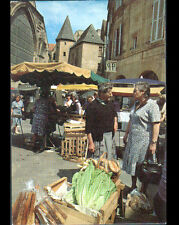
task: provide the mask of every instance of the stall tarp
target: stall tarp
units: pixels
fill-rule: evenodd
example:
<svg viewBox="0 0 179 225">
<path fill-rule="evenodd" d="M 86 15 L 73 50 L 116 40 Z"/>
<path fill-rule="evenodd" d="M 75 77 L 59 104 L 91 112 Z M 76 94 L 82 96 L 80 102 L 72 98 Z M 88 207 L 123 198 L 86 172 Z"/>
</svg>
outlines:
<svg viewBox="0 0 179 225">
<path fill-rule="evenodd" d="M 151 85 L 165 86 L 166 84 L 165 82 L 156 80 L 141 78 L 133 78 L 129 79 L 125 79 L 111 80 L 110 82 L 114 84 L 122 84 L 120 85 L 125 84 L 134 84 L 138 82 L 146 82 L 150 84 Z"/>
<path fill-rule="evenodd" d="M 11 77 L 13 81 L 21 81 L 24 83 L 28 83 L 32 85 L 35 84 L 38 86 L 49 85 L 49 86 L 53 85 L 57 85 L 61 83 L 64 84 L 72 84 L 76 83 L 79 84 L 83 83 L 90 84 L 94 84 L 103 83 L 108 81 L 108 79 L 102 77 L 96 74 L 90 70 L 81 68 L 76 66 L 74 66 L 65 62 L 60 62 L 42 63 L 24 62 L 19 64 L 18 64 L 11 67 Z"/>
<path fill-rule="evenodd" d="M 28 73 L 37 72 L 42 72 L 47 71 L 51 73 L 54 71 L 60 72 L 64 72 L 72 74 L 74 73 L 77 76 L 82 76 L 82 75 L 86 78 L 90 78 L 91 74 L 91 71 L 87 69 L 80 68 L 64 62 L 60 62 L 42 63 L 24 62 L 19 64 L 18 64 L 11 67 L 11 74 L 12 78 L 14 81 L 19 80 L 20 76 Z"/>
<path fill-rule="evenodd" d="M 113 95 L 116 96 L 133 96 L 133 93 L 134 87 L 113 87 L 112 90 Z M 163 87 L 150 87 L 150 94 L 151 96 L 155 96 L 159 95 L 162 90 L 165 88 Z"/>
<path fill-rule="evenodd" d="M 60 84 L 57 86 L 57 90 L 75 90 L 79 91 L 92 90 L 98 90 L 98 89 L 97 85 L 89 84 L 89 85 L 84 83 L 83 84 L 79 84 L 65 85 Z"/>
<path fill-rule="evenodd" d="M 110 82 L 110 80 L 99 75 L 94 73 L 95 72 L 91 71 L 91 78 L 93 81 L 97 81 L 97 83 L 103 83 Z"/>
</svg>

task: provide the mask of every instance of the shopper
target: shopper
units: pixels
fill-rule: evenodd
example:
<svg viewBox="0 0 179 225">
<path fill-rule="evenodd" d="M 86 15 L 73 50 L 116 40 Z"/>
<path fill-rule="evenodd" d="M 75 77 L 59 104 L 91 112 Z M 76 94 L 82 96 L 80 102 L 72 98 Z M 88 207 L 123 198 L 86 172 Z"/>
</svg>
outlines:
<svg viewBox="0 0 179 225">
<path fill-rule="evenodd" d="M 21 119 L 22 115 L 22 111 L 24 111 L 24 106 L 23 102 L 20 97 L 20 95 L 17 95 L 15 99 L 16 100 L 12 102 L 11 109 L 11 115 L 13 116 L 12 121 L 12 129 L 13 133 L 17 134 L 19 133 L 18 130 L 18 126 L 21 126 L 22 118 Z"/>
<path fill-rule="evenodd" d="M 71 96 L 68 92 L 66 95 L 66 99 L 64 103 L 64 106 L 69 107 L 71 106 L 72 102 Z"/>
<path fill-rule="evenodd" d="M 123 170 L 132 176 L 132 185 L 131 190 L 137 188 L 136 183 L 137 179 L 136 172 L 136 166 L 140 169 L 140 164 L 144 161 L 147 151 L 147 150 L 153 154 L 154 154 L 156 150 L 156 146 L 159 132 L 160 120 L 160 113 L 159 108 L 157 104 L 154 100 L 149 99 L 150 93 L 150 87 L 148 83 L 143 82 L 139 82 L 135 84 L 133 97 L 134 95 L 135 103 L 133 107 L 130 114 L 130 118 L 127 129 L 124 136 L 123 140 L 126 146 L 123 158 Z M 146 187 L 142 182 L 141 192 L 146 193 Z"/>
<path fill-rule="evenodd" d="M 81 115 L 81 109 L 82 109 L 80 101 L 78 99 L 78 95 L 74 92 L 71 93 L 72 102 L 70 107 L 69 108 L 69 112 L 76 114 Z"/>
<path fill-rule="evenodd" d="M 88 154 L 89 152 L 88 157 L 93 157 L 98 158 L 103 152 L 107 152 L 108 154 L 108 159 L 116 158 L 115 157 L 115 152 L 113 148 L 112 148 L 114 132 L 117 130 L 117 114 L 115 110 L 114 109 L 114 104 L 109 100 L 112 96 L 112 85 L 107 83 L 108 84 L 102 84 L 98 85 L 98 93 L 99 97 L 98 97 L 88 105 L 88 107 L 86 111 L 86 131 L 89 145 L 88 148 L 89 149 Z"/>
<path fill-rule="evenodd" d="M 44 135 L 45 137 L 48 121 L 49 102 L 49 90 L 47 90 L 41 89 L 40 98 L 36 100 L 34 108 L 34 112 L 33 116 L 32 127 L 31 132 L 33 133 L 33 137 L 32 138 L 34 150 L 37 150 L 37 143 L 39 140 L 41 145 L 40 149 L 42 152 L 44 145 Z"/>
<path fill-rule="evenodd" d="M 90 95 L 86 97 L 88 98 L 87 99 L 82 108 L 84 112 L 85 112 L 89 104 L 93 101 L 93 97 Z"/>
</svg>

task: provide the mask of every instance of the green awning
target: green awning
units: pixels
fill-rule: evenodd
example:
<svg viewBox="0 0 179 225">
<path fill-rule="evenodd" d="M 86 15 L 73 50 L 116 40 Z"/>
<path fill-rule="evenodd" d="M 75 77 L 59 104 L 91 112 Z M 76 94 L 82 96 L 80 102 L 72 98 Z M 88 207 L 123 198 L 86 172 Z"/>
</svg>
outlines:
<svg viewBox="0 0 179 225">
<path fill-rule="evenodd" d="M 110 80 L 103 77 L 97 74 L 95 74 L 92 70 L 91 72 L 91 79 L 99 84 L 102 83 L 110 82 Z"/>
</svg>

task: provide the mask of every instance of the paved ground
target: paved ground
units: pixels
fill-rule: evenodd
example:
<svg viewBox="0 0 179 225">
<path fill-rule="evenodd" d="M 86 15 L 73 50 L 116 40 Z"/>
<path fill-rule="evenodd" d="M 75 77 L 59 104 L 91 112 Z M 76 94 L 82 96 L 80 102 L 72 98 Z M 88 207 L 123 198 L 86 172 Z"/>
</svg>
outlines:
<svg viewBox="0 0 179 225">
<path fill-rule="evenodd" d="M 70 182 L 74 173 L 78 170 L 77 163 L 66 161 L 62 159 L 58 151 L 45 151 L 39 154 L 34 153 L 31 148 L 24 145 L 23 140 L 23 136 L 20 134 L 16 135 L 11 135 L 11 199 L 12 205 L 17 197 L 18 193 L 26 188 L 26 182 L 33 180 L 35 185 L 39 184 L 42 188 L 47 185 L 55 181 L 61 177 L 67 176 Z M 23 131 L 26 138 L 31 136 L 31 126 L 28 119 L 24 121 L 22 121 Z M 131 186 L 131 179 L 129 175 L 122 171 L 120 178 L 122 182 L 126 185 L 126 189 Z M 148 190 L 148 195 L 152 205 L 152 200 L 157 190 L 157 185 L 149 185 Z M 122 137 L 124 133 L 120 133 L 121 138 L 119 140 L 119 134 L 116 138 L 116 143 L 122 148 L 123 144 Z M 54 134 L 54 137 L 57 145 L 60 143 L 58 129 Z M 146 218 L 144 220 L 147 222 L 156 222 L 156 217 Z M 119 159 L 121 165 L 122 167 L 122 159 Z M 126 200 L 126 193 L 124 193 L 124 197 Z M 140 182 L 138 182 L 138 186 L 140 186 Z"/>
</svg>

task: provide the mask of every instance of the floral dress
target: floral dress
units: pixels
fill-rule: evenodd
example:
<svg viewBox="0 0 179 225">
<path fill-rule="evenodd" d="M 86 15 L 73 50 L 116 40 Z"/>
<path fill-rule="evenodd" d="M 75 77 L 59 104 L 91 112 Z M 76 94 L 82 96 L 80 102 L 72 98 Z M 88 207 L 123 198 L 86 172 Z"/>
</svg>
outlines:
<svg viewBox="0 0 179 225">
<path fill-rule="evenodd" d="M 123 170 L 127 172 L 129 174 L 133 176 L 135 175 L 136 165 L 137 163 L 141 163 L 144 161 L 146 153 L 152 138 L 153 124 L 155 122 L 159 122 L 160 120 L 160 113 L 159 108 L 157 104 L 154 100 L 149 99 L 146 104 L 142 107 L 135 111 L 135 104 L 132 108 L 130 115 L 130 127 L 128 136 L 128 140 L 124 154 L 123 161 Z"/>
<path fill-rule="evenodd" d="M 48 121 L 48 115 L 49 103 L 48 98 L 41 98 L 37 100 L 35 104 L 35 109 L 33 117 L 32 125 L 32 129 L 31 132 L 40 136 L 41 136 L 45 135 Z"/>
</svg>

